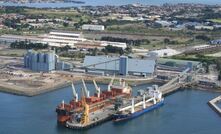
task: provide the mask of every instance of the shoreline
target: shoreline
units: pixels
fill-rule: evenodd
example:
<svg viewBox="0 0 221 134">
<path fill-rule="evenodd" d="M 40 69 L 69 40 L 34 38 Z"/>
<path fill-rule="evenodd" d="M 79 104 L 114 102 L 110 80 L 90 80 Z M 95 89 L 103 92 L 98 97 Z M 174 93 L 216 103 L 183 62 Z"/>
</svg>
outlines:
<svg viewBox="0 0 221 134">
<path fill-rule="evenodd" d="M 46 87 L 36 88 L 38 90 L 36 90 L 33 88 L 28 88 L 20 87 L 13 85 L 9 85 L 0 83 L 0 92 L 16 95 L 21 96 L 25 96 L 30 97 L 39 95 L 51 92 L 58 90 L 60 90 L 63 88 L 71 86 L 71 81 L 69 80 L 67 80 L 51 86 L 50 87 Z M 157 84 L 163 84 L 164 82 L 165 81 L 161 81 L 153 79 L 152 80 L 134 81 L 130 80 L 126 80 L 127 84 L 133 87 L 139 85 L 148 84 L 152 83 L 152 84 L 156 83 Z M 198 90 L 210 92 L 214 92 L 221 93 L 221 89 L 210 89 L 205 87 L 205 88 L 200 87 L 196 85 L 192 86 L 188 86 L 180 89 L 183 89 L 190 89 L 190 88 L 194 90 Z M 110 82 L 106 79 L 96 79 L 96 82 L 99 84 L 107 84 Z M 85 79 L 85 82 L 88 83 L 92 83 L 92 79 L 90 77 L 89 79 Z M 81 80 L 79 79 L 75 81 L 74 84 L 80 84 L 81 82 Z M 177 91 L 181 90 L 179 89 Z"/>
<path fill-rule="evenodd" d="M 42 87 L 36 90 L 32 88 L 25 88 L 21 89 L 21 87 L 17 87 L 10 85 L 2 85 L 4 84 L 0 83 L 0 92 L 16 95 L 20 96 L 24 96 L 29 97 L 36 96 L 42 94 L 43 94 L 54 91 L 67 87 L 71 84 L 70 83 L 68 80 L 67 82 L 63 82 L 49 87 Z M 19 89 L 14 89 L 17 88 Z M 32 89 L 34 90 L 31 90 Z"/>
</svg>

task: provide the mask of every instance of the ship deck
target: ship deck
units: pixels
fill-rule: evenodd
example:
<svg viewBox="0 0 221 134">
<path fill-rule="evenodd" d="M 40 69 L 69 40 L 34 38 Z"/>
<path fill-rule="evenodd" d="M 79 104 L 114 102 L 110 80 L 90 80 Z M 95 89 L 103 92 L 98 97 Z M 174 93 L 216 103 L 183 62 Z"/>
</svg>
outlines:
<svg viewBox="0 0 221 134">
<path fill-rule="evenodd" d="M 112 106 L 109 106 L 103 109 L 98 110 L 89 114 L 89 122 L 88 124 L 84 124 L 84 125 L 77 122 L 67 121 L 66 123 L 66 127 L 76 129 L 83 129 L 92 127 L 101 123 L 112 119 L 112 115 L 115 113 L 114 106 L 115 105 L 110 105 Z"/>
</svg>

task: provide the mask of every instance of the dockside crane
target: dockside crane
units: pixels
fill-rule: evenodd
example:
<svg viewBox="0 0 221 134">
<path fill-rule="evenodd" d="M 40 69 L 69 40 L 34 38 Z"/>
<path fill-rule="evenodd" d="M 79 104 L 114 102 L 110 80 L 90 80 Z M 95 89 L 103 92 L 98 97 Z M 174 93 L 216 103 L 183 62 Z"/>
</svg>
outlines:
<svg viewBox="0 0 221 134">
<path fill-rule="evenodd" d="M 72 90 L 75 101 L 78 102 L 78 93 L 77 93 L 73 83 L 72 84 Z"/>
<path fill-rule="evenodd" d="M 89 123 L 89 106 L 86 102 L 85 95 L 86 95 L 84 90 L 82 88 L 82 100 L 83 112 L 80 123 L 83 125 L 85 125 Z"/>
<path fill-rule="evenodd" d="M 82 81 L 84 89 L 85 97 L 88 98 L 90 97 L 90 94 L 87 88 L 84 80 L 82 78 Z"/>
<path fill-rule="evenodd" d="M 111 87 L 113 84 L 115 77 L 115 75 L 114 75 L 111 80 L 108 86 L 108 91 L 111 91 Z"/>
<path fill-rule="evenodd" d="M 100 87 L 99 88 L 95 80 L 93 80 L 94 85 L 96 90 L 97 96 L 99 99 L 100 97 L 101 90 Z"/>
</svg>

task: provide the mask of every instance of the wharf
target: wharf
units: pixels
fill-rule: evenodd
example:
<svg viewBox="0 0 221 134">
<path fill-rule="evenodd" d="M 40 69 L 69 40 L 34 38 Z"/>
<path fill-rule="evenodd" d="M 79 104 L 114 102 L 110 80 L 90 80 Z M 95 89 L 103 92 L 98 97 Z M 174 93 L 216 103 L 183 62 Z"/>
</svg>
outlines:
<svg viewBox="0 0 221 134">
<path fill-rule="evenodd" d="M 221 102 L 221 95 L 209 101 L 208 104 L 211 108 L 221 116 L 221 110 L 217 105 L 217 103 Z"/>
</svg>

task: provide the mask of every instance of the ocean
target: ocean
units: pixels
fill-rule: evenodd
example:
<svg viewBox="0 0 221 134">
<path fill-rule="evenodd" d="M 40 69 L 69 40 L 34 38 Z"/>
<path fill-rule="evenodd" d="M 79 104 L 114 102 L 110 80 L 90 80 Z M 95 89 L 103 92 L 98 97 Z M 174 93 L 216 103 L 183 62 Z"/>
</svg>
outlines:
<svg viewBox="0 0 221 134">
<path fill-rule="evenodd" d="M 24 6 L 40 8 L 54 8 L 71 7 L 76 7 L 89 5 L 93 6 L 110 5 L 120 5 L 133 4 L 138 3 L 146 5 L 161 5 L 165 3 L 175 4 L 178 3 L 195 3 L 208 4 L 212 5 L 217 4 L 221 4 L 221 0 L 185 0 L 81 0 L 87 3 L 83 4 L 69 3 L 31 3 L 23 4 L 5 3 L 0 3 L 0 5 L 9 6 Z"/>
</svg>

